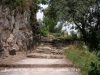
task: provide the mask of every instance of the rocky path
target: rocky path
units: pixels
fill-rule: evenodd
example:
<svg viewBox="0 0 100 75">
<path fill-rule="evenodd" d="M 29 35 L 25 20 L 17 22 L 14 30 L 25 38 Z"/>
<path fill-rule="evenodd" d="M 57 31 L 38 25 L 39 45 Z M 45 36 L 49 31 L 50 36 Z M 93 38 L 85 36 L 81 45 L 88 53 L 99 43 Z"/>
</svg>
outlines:
<svg viewBox="0 0 100 75">
<path fill-rule="evenodd" d="M 30 53 L 28 53 L 27 58 L 18 62 L 12 64 L 6 65 L 10 67 L 11 68 L 6 68 L 0 71 L 0 75 L 81 75 L 80 72 L 80 70 L 76 68 L 74 68 L 72 63 L 68 60 L 67 60 L 63 54 L 63 47 L 61 48 L 55 47 L 49 43 L 43 43 L 38 47 L 37 48 L 37 49 Z"/>
<path fill-rule="evenodd" d="M 53 45 L 42 43 L 36 50 L 31 53 L 27 55 L 27 57 L 32 58 L 40 58 L 53 59 L 63 59 L 64 58 L 63 51 L 62 49 L 56 49 L 58 48 L 51 46 Z"/>
</svg>

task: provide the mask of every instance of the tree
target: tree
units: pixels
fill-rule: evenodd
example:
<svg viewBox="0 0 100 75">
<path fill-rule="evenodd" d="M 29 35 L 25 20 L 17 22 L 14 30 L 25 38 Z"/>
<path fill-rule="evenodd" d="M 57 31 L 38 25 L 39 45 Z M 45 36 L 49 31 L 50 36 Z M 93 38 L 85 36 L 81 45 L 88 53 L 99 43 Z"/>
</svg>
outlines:
<svg viewBox="0 0 100 75">
<path fill-rule="evenodd" d="M 47 25 L 46 27 L 45 25 L 41 19 L 39 19 L 38 22 L 40 26 L 40 34 L 43 36 L 47 36 L 49 33 Z"/>
<path fill-rule="evenodd" d="M 54 1 L 56 0 L 50 0 L 50 4 L 49 2 L 50 7 L 54 7 L 53 8 L 54 12 L 55 10 L 54 14 L 58 15 L 56 16 L 56 20 L 59 21 L 65 22 L 66 21 L 70 22 L 74 22 L 76 26 L 76 29 L 79 29 L 82 34 L 83 38 L 85 43 L 89 46 L 90 50 L 98 50 L 99 47 L 100 49 L 100 33 L 99 35 L 100 31 L 100 0 L 79 0 L 81 1 L 77 0 L 60 0 Z M 52 5 L 53 3 L 53 6 Z"/>
<path fill-rule="evenodd" d="M 55 32 L 57 33 L 61 33 L 62 28 L 62 24 L 57 24 L 59 25 L 55 27 Z"/>
<path fill-rule="evenodd" d="M 52 10 L 51 12 L 50 8 L 48 8 L 44 10 L 44 14 L 43 23 L 44 23 L 46 27 L 48 27 L 49 32 L 54 33 L 55 31 L 55 27 L 57 23 L 56 18 L 55 20 L 55 16 L 56 15 L 52 16 Z"/>
</svg>

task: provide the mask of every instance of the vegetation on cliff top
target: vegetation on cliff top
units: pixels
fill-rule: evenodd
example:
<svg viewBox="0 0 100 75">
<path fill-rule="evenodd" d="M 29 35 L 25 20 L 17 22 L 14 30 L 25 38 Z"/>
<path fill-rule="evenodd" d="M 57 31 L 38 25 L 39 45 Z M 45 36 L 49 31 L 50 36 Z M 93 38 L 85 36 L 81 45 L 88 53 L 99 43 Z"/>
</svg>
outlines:
<svg viewBox="0 0 100 75">
<path fill-rule="evenodd" d="M 39 4 L 47 4 L 48 2 L 48 0 L 0 0 L 0 3 L 8 4 L 12 6 L 19 6 L 23 8 L 23 9 L 27 9 L 26 8 L 31 6 L 32 4 L 36 10 L 37 8 L 37 12 L 41 7 L 40 8 Z"/>
</svg>

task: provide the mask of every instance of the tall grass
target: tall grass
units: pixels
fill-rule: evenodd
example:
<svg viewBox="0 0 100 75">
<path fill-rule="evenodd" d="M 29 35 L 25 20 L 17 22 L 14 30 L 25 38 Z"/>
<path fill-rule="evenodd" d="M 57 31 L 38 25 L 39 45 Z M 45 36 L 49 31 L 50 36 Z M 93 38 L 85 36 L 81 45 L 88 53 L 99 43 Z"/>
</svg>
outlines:
<svg viewBox="0 0 100 75">
<path fill-rule="evenodd" d="M 74 66 L 80 68 L 83 75 L 88 75 L 89 71 L 91 71 L 92 66 L 91 68 L 90 64 L 91 66 L 91 62 L 99 64 L 100 62 L 99 60 L 98 62 L 98 57 L 97 57 L 95 52 L 91 52 L 93 53 L 89 52 L 88 48 L 84 43 L 80 42 L 78 43 L 73 45 L 69 45 L 68 49 L 64 51 L 64 55 L 65 54 L 67 59 L 71 60 L 73 62 Z M 99 67 L 99 69 L 100 69 L 100 68 Z"/>
</svg>

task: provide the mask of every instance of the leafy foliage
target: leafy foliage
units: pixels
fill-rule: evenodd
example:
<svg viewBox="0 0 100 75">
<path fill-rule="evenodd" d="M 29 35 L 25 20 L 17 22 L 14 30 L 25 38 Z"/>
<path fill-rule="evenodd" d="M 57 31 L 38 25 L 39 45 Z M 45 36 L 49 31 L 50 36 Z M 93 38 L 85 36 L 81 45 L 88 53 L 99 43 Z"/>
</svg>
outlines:
<svg viewBox="0 0 100 75">
<path fill-rule="evenodd" d="M 6 0 L 5 3 L 15 5 L 21 5 L 23 7 L 27 6 L 28 0 Z"/>
<path fill-rule="evenodd" d="M 76 33 L 73 31 L 70 32 L 71 38 L 72 39 L 77 39 L 78 38 Z"/>
<path fill-rule="evenodd" d="M 61 24 L 56 27 L 55 28 L 55 32 L 57 33 L 61 33 L 62 28 L 62 24 Z"/>
<path fill-rule="evenodd" d="M 31 6 L 32 5 L 33 5 L 35 10 L 36 10 L 36 13 L 39 9 L 43 9 L 38 5 L 41 4 L 47 4 L 48 2 L 48 0 L 0 0 L 1 3 L 11 4 L 9 5 L 14 6 L 20 6 L 24 9 L 21 10 L 25 10 L 26 8 Z"/>
<path fill-rule="evenodd" d="M 86 45 L 85 46 L 83 42 L 79 42 L 73 45 L 69 45 L 68 49 L 64 51 L 65 56 L 66 54 L 67 59 L 68 59 L 72 61 L 74 65 L 75 66 L 79 68 L 80 68 L 80 69 L 83 74 L 84 75 L 99 75 L 100 73 L 100 61 L 98 59 L 100 58 L 97 57 L 95 52 L 92 52 L 92 53 L 88 51 L 88 47 Z"/>
<path fill-rule="evenodd" d="M 37 0 L 37 3 L 40 4 L 44 4 L 44 5 L 48 4 L 49 0 Z"/>
<path fill-rule="evenodd" d="M 100 63 L 97 63 L 91 62 L 91 70 L 90 70 L 88 75 L 100 75 Z"/>
<path fill-rule="evenodd" d="M 33 6 L 35 10 L 36 14 L 37 13 L 39 9 L 43 10 L 42 7 L 38 4 L 45 4 L 43 5 L 48 4 L 48 0 L 33 0 Z"/>
<path fill-rule="evenodd" d="M 54 15 L 55 15 L 57 16 L 55 17 L 56 16 L 53 17 L 57 19 L 55 20 L 64 22 L 66 21 L 70 22 L 74 22 L 76 26 L 76 29 L 79 29 L 83 36 L 84 41 L 89 47 L 91 51 L 96 50 L 98 50 L 100 47 L 100 38 L 99 40 L 100 36 L 99 37 L 100 29 L 100 0 L 79 0 L 81 1 L 77 0 L 60 0 L 54 1 L 56 0 L 50 0 L 49 4 L 49 8 L 52 10 L 53 10 Z M 52 14 L 51 15 L 52 17 Z"/>
<path fill-rule="evenodd" d="M 53 13 L 53 9 L 52 12 L 50 8 L 48 8 L 43 11 L 44 13 L 43 23 L 44 23 L 46 27 L 48 27 L 49 32 L 53 33 L 57 33 L 61 31 L 62 27 L 62 25 L 58 25 L 60 26 L 57 28 L 54 27 L 57 25 L 57 20 L 56 22 L 55 15 Z"/>
<path fill-rule="evenodd" d="M 38 21 L 40 26 L 40 34 L 43 36 L 47 36 L 49 33 L 48 27 L 46 26 L 45 25 L 42 21 L 42 20 L 39 19 Z"/>
</svg>

